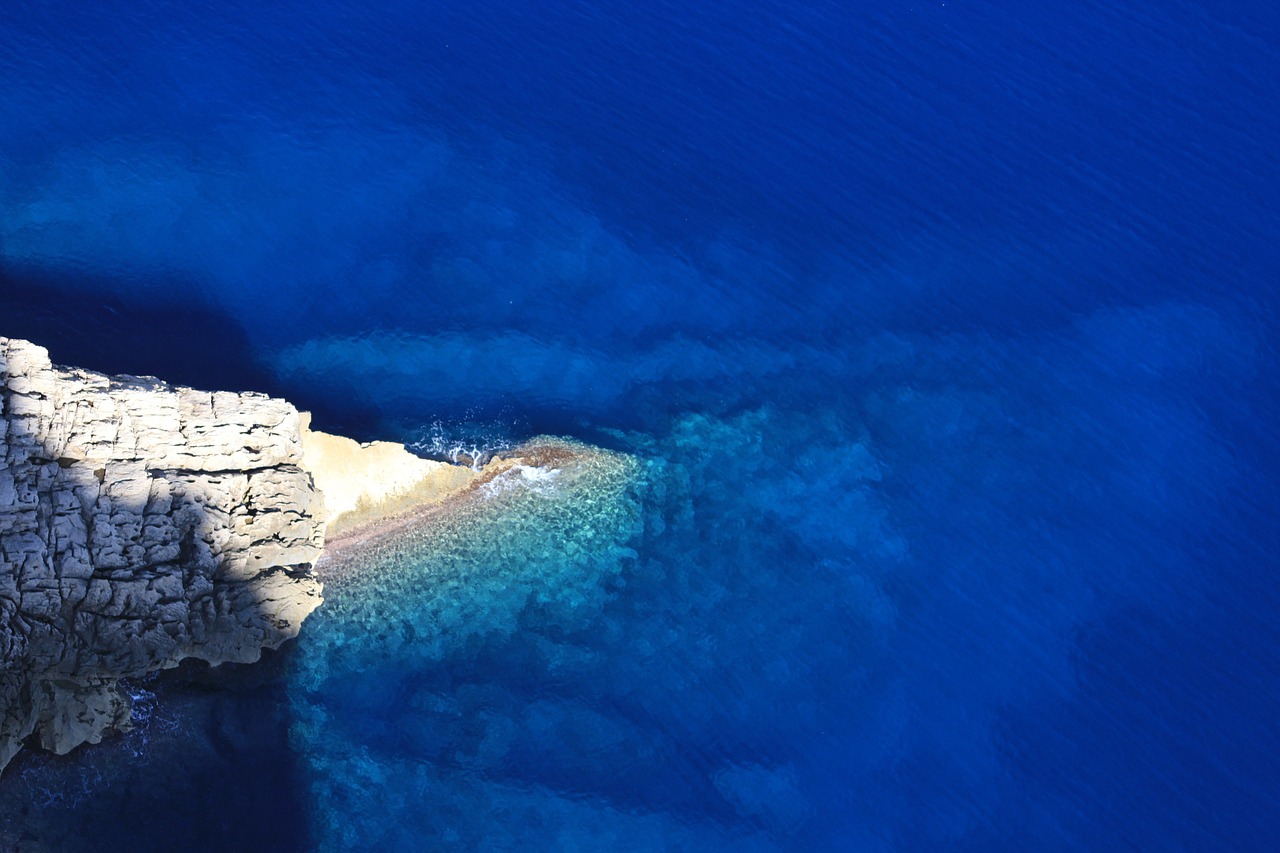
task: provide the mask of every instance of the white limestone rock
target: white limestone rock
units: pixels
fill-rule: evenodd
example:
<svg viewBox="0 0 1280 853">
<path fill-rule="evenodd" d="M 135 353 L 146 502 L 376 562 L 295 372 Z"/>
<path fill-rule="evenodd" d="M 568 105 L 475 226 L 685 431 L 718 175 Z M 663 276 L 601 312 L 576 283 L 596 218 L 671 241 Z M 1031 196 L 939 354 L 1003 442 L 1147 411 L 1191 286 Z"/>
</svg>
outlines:
<svg viewBox="0 0 1280 853">
<path fill-rule="evenodd" d="M 129 699 L 117 681 L 175 665 L 182 659 L 249 662 L 296 635 L 303 620 L 321 601 L 321 587 L 311 571 L 324 539 L 324 504 L 303 464 L 300 413 L 287 402 L 258 394 L 212 393 L 168 385 L 154 378 L 116 377 L 51 365 L 47 351 L 27 342 L 0 338 L 0 770 L 33 732 L 43 746 L 61 753 L 129 724 Z"/>
</svg>

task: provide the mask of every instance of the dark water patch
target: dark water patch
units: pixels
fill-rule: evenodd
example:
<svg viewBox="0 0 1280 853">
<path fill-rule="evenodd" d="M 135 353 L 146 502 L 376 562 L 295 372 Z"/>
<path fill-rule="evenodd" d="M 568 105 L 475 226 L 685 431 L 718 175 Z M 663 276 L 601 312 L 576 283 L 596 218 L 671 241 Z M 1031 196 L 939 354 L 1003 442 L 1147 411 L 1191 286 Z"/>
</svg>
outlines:
<svg viewBox="0 0 1280 853">
<path fill-rule="evenodd" d="M 289 852 L 315 849 L 308 821 L 304 778 L 288 740 L 288 717 L 282 713 L 281 675 L 285 656 L 267 654 L 259 665 L 210 667 L 193 661 L 137 685 L 146 709 L 133 731 L 60 757 L 34 752 L 18 756 L 0 779 L 0 838 L 19 838 L 33 850 L 96 851 L 173 849 L 219 851 L 238 849 Z"/>
<path fill-rule="evenodd" d="M 234 318 L 205 301 L 197 284 L 178 276 L 163 276 L 165 297 L 132 296 L 130 279 L 97 272 L 34 267 L 10 260 L 0 260 L 0 316 L 4 335 L 32 341 L 49 349 L 55 364 L 84 366 L 101 372 L 157 376 L 172 383 L 213 390 L 225 388 L 269 392 L 277 387 L 269 372 L 254 360 L 244 332 Z"/>
<path fill-rule="evenodd" d="M 46 269 L 0 258 L 0 334 L 32 341 L 49 349 L 54 364 L 85 367 L 103 373 L 155 376 L 167 382 L 208 390 L 253 391 L 286 397 L 301 409 L 312 411 L 316 427 L 368 440 L 385 437 L 383 414 L 372 406 L 362 408 L 357 400 L 341 400 L 281 383 L 250 340 L 238 318 L 207 300 L 203 286 L 180 276 L 152 272 L 145 275 L 145 289 L 137 277 L 80 271 L 72 268 Z"/>
</svg>

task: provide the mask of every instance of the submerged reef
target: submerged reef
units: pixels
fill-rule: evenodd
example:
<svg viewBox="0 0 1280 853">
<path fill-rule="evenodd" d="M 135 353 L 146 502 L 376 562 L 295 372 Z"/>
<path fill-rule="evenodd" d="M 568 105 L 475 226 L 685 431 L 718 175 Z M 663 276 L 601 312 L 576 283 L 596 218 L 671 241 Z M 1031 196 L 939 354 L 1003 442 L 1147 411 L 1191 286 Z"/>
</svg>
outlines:
<svg viewBox="0 0 1280 853">
<path fill-rule="evenodd" d="M 604 607 L 621 595 L 639 555 L 631 547 L 640 528 L 646 464 L 633 456 L 566 440 L 540 437 L 491 459 L 465 492 L 447 501 L 333 537 L 316 567 L 329 599 L 309 622 L 291 660 L 288 685 L 292 744 L 307 769 L 309 824 L 320 850 L 419 849 L 425 837 L 459 849 L 516 849 L 543 846 L 558 802 L 569 806 L 537 772 L 522 778 L 525 763 L 553 774 L 586 743 L 612 750 L 621 727 L 601 734 L 604 709 L 579 709 L 563 692 L 584 666 L 608 668 L 592 634 Z M 478 834 L 468 815 L 503 814 Z M 573 815 L 591 821 L 594 808 L 580 804 Z M 601 842 L 581 849 L 610 849 L 618 845 Z M 507 662 L 494 670 L 493 657 Z"/>
<path fill-rule="evenodd" d="M 397 444 L 365 444 L 308 430 L 308 416 L 285 401 L 260 394 L 198 391 L 147 377 L 113 376 L 53 365 L 45 349 L 23 341 L 0 338 L 0 771 L 27 741 L 61 754 L 131 725 L 131 696 L 120 680 L 141 677 L 194 657 L 212 664 L 252 662 L 297 635 L 303 621 L 322 601 L 322 586 L 314 569 L 329 531 L 356 528 L 407 508 L 438 503 L 495 473 L 421 459 Z"/>
</svg>

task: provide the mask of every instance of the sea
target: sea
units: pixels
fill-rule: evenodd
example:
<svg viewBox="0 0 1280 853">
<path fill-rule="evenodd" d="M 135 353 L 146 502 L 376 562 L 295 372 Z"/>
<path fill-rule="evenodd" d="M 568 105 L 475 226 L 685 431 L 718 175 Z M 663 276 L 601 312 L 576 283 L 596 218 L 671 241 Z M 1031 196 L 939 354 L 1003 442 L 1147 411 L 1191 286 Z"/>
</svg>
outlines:
<svg viewBox="0 0 1280 853">
<path fill-rule="evenodd" d="M 572 477 L 528 477 L 331 587 L 295 643 L 249 667 L 188 665 L 133 685 L 136 730 L 60 758 L 28 750 L 0 777 L 0 838 L 11 850 L 487 851 L 1264 851 L 1280 840 L 1280 293 L 1280 10 L 1258 0 L 891 0 L 566 0 L 562 2 L 11 0 L 0 6 L 0 333 L 45 345 L 56 363 L 287 397 L 330 433 L 405 442 L 427 457 L 493 452 L 548 435 L 595 461 Z"/>
</svg>

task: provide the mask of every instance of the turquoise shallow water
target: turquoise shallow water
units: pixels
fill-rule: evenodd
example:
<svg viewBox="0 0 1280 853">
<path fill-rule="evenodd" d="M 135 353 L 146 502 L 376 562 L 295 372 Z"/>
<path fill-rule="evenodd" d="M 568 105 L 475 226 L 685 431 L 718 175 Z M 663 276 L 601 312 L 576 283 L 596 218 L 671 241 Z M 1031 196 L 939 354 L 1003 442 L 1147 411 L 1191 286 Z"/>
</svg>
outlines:
<svg viewBox="0 0 1280 853">
<path fill-rule="evenodd" d="M 474 498 L 351 555 L 329 559 L 322 569 L 330 602 L 299 649 L 288 689 L 294 718 L 290 739 L 310 767 L 314 823 L 332 846 L 343 849 L 409 848 L 425 835 L 466 845 L 552 845 L 569 838 L 610 846 L 626 837 L 606 816 L 579 825 L 572 815 L 585 816 L 570 793 L 535 789 L 575 767 L 605 750 L 627 756 L 630 727 L 596 707 L 602 696 L 590 686 L 609 665 L 598 639 L 604 607 L 633 576 L 638 554 L 627 546 L 642 525 L 637 491 L 645 486 L 641 466 L 630 457 L 563 445 L 574 457 L 546 468 L 517 467 L 480 486 Z M 496 810 L 510 813 L 508 826 L 472 818 Z M 650 751 L 637 739 L 628 765 Z M 386 821 L 386 813 L 416 814 L 414 821 Z M 548 738 L 564 738 L 565 750 L 547 749 Z M 419 810 L 424 795 L 437 800 L 437 808 Z M 643 768 L 634 766 L 613 772 L 639 776 Z"/>
<path fill-rule="evenodd" d="M 203 386 L 266 389 L 314 411 L 319 427 L 441 451 L 559 434 L 607 448 L 608 487 L 529 480 L 436 537 L 384 553 L 366 589 L 334 590 L 294 648 L 245 670 L 186 670 L 157 679 L 140 733 L 62 760 L 30 755 L 0 782 L 0 833 L 63 849 L 369 849 L 873 850 L 1268 849 L 1280 827 L 1277 549 L 1276 360 L 1278 17 L 1264 4 L 941 3 L 891 8 L 829 3 L 567 4 L 556 6 L 321 3 L 195 7 L 153 0 L 79 9 L 15 4 L 0 12 L 0 331 L 49 345 L 56 360 Z"/>
</svg>

